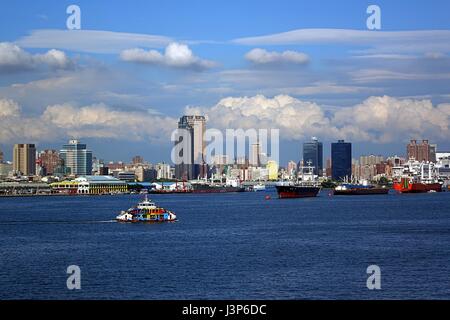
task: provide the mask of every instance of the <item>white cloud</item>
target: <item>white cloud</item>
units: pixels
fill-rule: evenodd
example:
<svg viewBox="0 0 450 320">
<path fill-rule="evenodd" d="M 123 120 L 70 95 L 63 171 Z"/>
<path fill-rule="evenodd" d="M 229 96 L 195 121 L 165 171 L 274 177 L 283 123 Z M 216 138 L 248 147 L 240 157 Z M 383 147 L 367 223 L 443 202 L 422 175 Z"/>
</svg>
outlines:
<svg viewBox="0 0 450 320">
<path fill-rule="evenodd" d="M 443 80 L 450 79 L 450 73 L 425 73 L 403 72 L 387 70 L 379 69 L 361 69 L 349 73 L 353 81 L 358 82 L 367 83 L 388 80 Z"/>
<path fill-rule="evenodd" d="M 18 103 L 12 100 L 8 99 L 0 99 L 0 118 L 5 118 L 9 117 L 18 116 L 20 112 L 20 107 Z"/>
<path fill-rule="evenodd" d="M 38 54 L 34 56 L 35 61 L 43 63 L 55 68 L 59 68 L 63 69 L 66 68 L 72 64 L 72 62 L 63 51 L 58 50 L 54 49 L 50 50 L 44 54 Z"/>
<path fill-rule="evenodd" d="M 138 48 L 128 49 L 121 52 L 120 56 L 123 61 L 139 63 L 162 65 L 179 68 L 187 68 L 204 69 L 212 67 L 216 64 L 211 61 L 201 59 L 193 54 L 192 50 L 187 45 L 174 42 L 166 46 L 164 54 L 162 54 L 155 50 L 148 50 L 148 51 Z"/>
<path fill-rule="evenodd" d="M 164 47 L 174 40 L 166 36 L 144 34 L 116 32 L 99 30 L 65 30 L 43 29 L 32 31 L 30 35 L 23 37 L 16 42 L 19 45 L 26 48 L 55 48 L 78 52 L 101 53 L 118 53 L 130 47 L 157 48 Z"/>
<path fill-rule="evenodd" d="M 144 141 L 142 140 L 163 141 L 169 141 L 170 133 L 176 125 L 176 120 L 169 117 L 159 116 L 146 112 L 142 112 L 134 111 L 130 112 L 115 110 L 103 103 L 80 107 L 68 103 L 48 106 L 40 118 L 45 122 L 60 129 L 68 136 L 103 138 L 109 138 L 123 140 Z"/>
<path fill-rule="evenodd" d="M 369 140 L 382 143 L 389 142 L 404 138 L 417 137 L 433 137 L 437 139 L 446 139 L 450 134 L 449 130 L 450 122 L 450 104 L 441 104 L 434 107 L 430 100 L 400 99 L 387 96 L 382 97 L 371 97 L 367 99 L 362 103 L 352 107 L 342 109 L 336 112 L 332 121 L 334 125 L 351 130 L 357 130 L 362 131 L 367 135 Z"/>
<path fill-rule="evenodd" d="M 227 128 L 241 128 L 245 129 L 256 128 L 279 128 L 283 139 L 299 139 L 307 135 L 315 135 L 321 132 L 325 128 L 329 126 L 329 119 L 326 118 L 320 106 L 314 103 L 302 101 L 286 95 L 279 95 L 271 99 L 261 95 L 257 95 L 252 97 L 230 97 L 220 100 L 216 105 L 211 108 L 202 110 L 208 117 L 208 127 Z M 189 113 L 193 110 L 199 113 L 199 108 L 187 108 L 186 112 Z"/>
<path fill-rule="evenodd" d="M 18 46 L 14 44 L 6 42 L 2 42 L 0 45 L 0 70 L 9 71 L 14 71 L 30 69 L 45 65 L 54 68 L 60 68 L 62 69 L 70 67 L 74 64 L 73 63 L 64 52 L 54 49 L 50 50 L 44 54 L 31 54 L 25 51 Z"/>
<path fill-rule="evenodd" d="M 442 52 L 446 52 L 450 51 L 450 30 L 428 30 L 406 31 L 377 31 L 345 29 L 338 29 L 325 28 L 321 29 L 299 29 L 286 32 L 261 36 L 241 38 L 232 40 L 233 43 L 248 45 L 293 45 L 316 44 L 330 44 L 353 45 L 372 48 L 366 51 L 381 52 L 428 52 L 433 51 Z"/>
<path fill-rule="evenodd" d="M 33 116 L 28 116 L 21 114 L 19 105 L 11 100 L 0 99 L 0 143 L 11 143 L 11 141 L 53 141 L 59 138 L 75 136 L 82 138 L 105 138 L 132 141 L 148 141 L 170 143 L 170 133 L 176 126 L 176 119 L 144 111 L 118 111 L 102 103 L 79 107 L 69 103 L 47 106 L 45 110 L 41 115 Z"/>
<path fill-rule="evenodd" d="M 264 49 L 256 48 L 248 52 L 245 56 L 247 60 L 255 64 L 265 64 L 282 63 L 305 64 L 309 62 L 309 57 L 304 53 L 299 52 L 290 50 L 282 52 L 276 52 L 274 51 L 270 52 Z"/>
<path fill-rule="evenodd" d="M 450 104 L 442 104 L 435 106 L 428 100 L 400 99 L 386 96 L 380 97 L 370 97 L 360 104 L 345 108 L 336 108 L 332 111 L 328 108 L 329 114 L 325 113 L 326 108 L 315 103 L 304 101 L 285 95 L 281 95 L 270 98 L 260 95 L 250 97 L 231 97 L 220 100 L 216 105 L 210 108 L 186 107 L 186 113 L 204 113 L 208 119 L 208 126 L 222 129 L 231 128 L 241 128 L 245 129 L 254 128 L 279 128 L 281 139 L 290 140 L 297 140 L 313 136 L 318 136 L 328 140 L 344 139 L 356 142 L 372 142 L 387 143 L 406 140 L 412 137 L 426 137 L 440 141 L 446 140 L 450 134 Z"/>
</svg>

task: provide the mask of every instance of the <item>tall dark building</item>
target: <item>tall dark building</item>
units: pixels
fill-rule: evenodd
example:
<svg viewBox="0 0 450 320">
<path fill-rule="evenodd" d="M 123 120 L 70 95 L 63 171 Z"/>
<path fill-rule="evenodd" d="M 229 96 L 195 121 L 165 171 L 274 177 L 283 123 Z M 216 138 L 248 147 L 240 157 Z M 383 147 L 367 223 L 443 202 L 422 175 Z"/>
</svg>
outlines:
<svg viewBox="0 0 450 320">
<path fill-rule="evenodd" d="M 338 140 L 338 143 L 331 143 L 331 152 L 332 164 L 331 162 L 332 170 L 332 179 L 337 181 L 341 181 L 347 178 L 349 180 L 351 179 L 352 171 L 352 147 L 351 143 L 345 142 L 342 140 Z"/>
<path fill-rule="evenodd" d="M 319 142 L 317 138 L 313 137 L 311 142 L 305 142 L 303 145 L 303 161 L 304 165 L 309 165 L 314 166 L 314 174 L 319 176 L 323 176 L 323 146 L 322 142 Z"/>
<path fill-rule="evenodd" d="M 182 153 L 187 152 L 189 159 L 185 162 L 175 165 L 175 175 L 177 179 L 185 180 L 196 179 L 199 177 L 203 178 L 207 173 L 206 164 L 204 163 L 205 145 L 204 136 L 206 129 L 205 120 L 205 116 L 197 116 L 183 116 L 179 119 L 178 126 L 179 129 L 183 129 L 188 131 L 190 135 L 190 140 L 184 145 L 190 150 L 182 150 Z M 183 142 L 182 137 L 174 143 L 176 145 Z M 178 155 L 183 157 L 183 154 Z"/>
</svg>

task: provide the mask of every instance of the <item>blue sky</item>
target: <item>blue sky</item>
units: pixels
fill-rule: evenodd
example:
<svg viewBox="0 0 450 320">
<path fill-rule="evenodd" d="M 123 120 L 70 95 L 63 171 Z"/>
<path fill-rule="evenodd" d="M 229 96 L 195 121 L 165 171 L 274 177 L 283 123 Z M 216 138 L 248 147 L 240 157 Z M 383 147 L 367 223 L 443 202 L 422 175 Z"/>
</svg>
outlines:
<svg viewBox="0 0 450 320">
<path fill-rule="evenodd" d="M 170 132 L 179 116 L 191 112 L 207 114 L 209 128 L 279 128 L 281 132 L 281 163 L 300 159 L 301 143 L 317 135 L 325 144 L 325 154 L 329 153 L 329 142 L 342 138 L 354 142 L 354 157 L 367 153 L 387 154 L 403 154 L 406 142 L 411 138 L 428 138 L 442 149 L 450 149 L 448 138 L 450 118 L 450 24 L 448 17 L 449 1 L 129 1 L 3 1 L 0 13 L 0 147 L 9 158 L 13 143 L 34 142 L 41 148 L 57 148 L 71 137 L 77 137 L 88 143 L 98 157 L 108 160 L 128 160 L 136 153 L 151 161 L 170 160 Z M 366 27 L 366 7 L 376 3 L 381 9 L 381 30 L 369 31 Z M 81 30 L 66 30 L 66 8 L 73 3 L 81 8 Z"/>
</svg>

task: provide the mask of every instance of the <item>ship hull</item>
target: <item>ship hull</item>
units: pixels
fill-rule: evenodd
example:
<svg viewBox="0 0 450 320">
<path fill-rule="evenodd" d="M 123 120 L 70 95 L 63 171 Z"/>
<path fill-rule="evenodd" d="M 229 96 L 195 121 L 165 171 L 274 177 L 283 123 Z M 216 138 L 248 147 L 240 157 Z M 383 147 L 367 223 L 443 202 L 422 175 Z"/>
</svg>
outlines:
<svg viewBox="0 0 450 320">
<path fill-rule="evenodd" d="M 416 193 L 437 192 L 441 192 L 442 188 L 441 184 L 437 183 L 416 183 L 418 182 L 411 183 L 407 181 L 402 181 L 400 182 L 395 182 L 393 186 L 396 191 L 403 193 Z"/>
<path fill-rule="evenodd" d="M 320 190 L 320 187 L 295 186 L 276 186 L 277 191 L 279 199 L 299 198 L 316 197 Z"/>
<path fill-rule="evenodd" d="M 195 188 L 192 191 L 192 193 L 227 193 L 240 192 L 244 192 L 246 188 L 242 187 L 201 187 L 197 188 L 193 187 Z"/>
<path fill-rule="evenodd" d="M 389 189 L 387 188 L 361 188 L 359 189 L 338 190 L 334 190 L 333 194 L 336 195 L 384 195 L 389 193 Z"/>
</svg>

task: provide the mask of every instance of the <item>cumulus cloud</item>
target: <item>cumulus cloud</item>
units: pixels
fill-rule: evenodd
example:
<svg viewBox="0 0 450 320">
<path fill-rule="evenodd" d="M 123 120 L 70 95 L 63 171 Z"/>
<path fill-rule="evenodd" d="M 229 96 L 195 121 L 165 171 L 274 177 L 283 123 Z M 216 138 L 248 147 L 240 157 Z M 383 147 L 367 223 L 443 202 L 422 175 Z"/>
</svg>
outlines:
<svg viewBox="0 0 450 320">
<path fill-rule="evenodd" d="M 442 104 L 435 106 L 428 100 L 400 99 L 386 96 L 380 97 L 371 97 L 360 104 L 350 107 L 337 109 L 330 113 L 325 113 L 325 108 L 315 103 L 304 101 L 285 95 L 280 95 L 273 98 L 267 98 L 261 94 L 251 97 L 230 97 L 220 100 L 215 106 L 208 108 L 188 107 L 185 113 L 204 113 L 208 119 L 208 126 L 224 129 L 229 128 L 278 128 L 282 139 L 289 140 L 297 140 L 313 136 L 318 136 L 329 140 L 344 139 L 356 142 L 371 142 L 388 143 L 408 139 L 412 137 L 426 137 L 438 140 L 446 139 L 449 135 L 450 115 L 450 104 Z"/>
<path fill-rule="evenodd" d="M 64 69 L 72 66 L 73 62 L 67 56 L 64 52 L 53 49 L 43 54 L 31 54 L 13 43 L 3 42 L 0 45 L 0 71 L 5 71 L 10 72 L 31 69 L 44 65 L 54 68 L 59 68 Z"/>
<path fill-rule="evenodd" d="M 386 96 L 371 97 L 356 105 L 350 107 L 329 109 L 314 102 L 303 101 L 287 95 L 280 95 L 270 98 L 260 95 L 249 97 L 230 97 L 222 99 L 213 107 L 186 107 L 185 114 L 206 114 L 209 128 L 230 129 L 280 129 L 280 139 L 296 141 L 315 135 L 328 140 L 344 139 L 355 142 L 393 143 L 410 139 L 424 137 L 437 141 L 446 141 L 450 135 L 450 104 L 433 105 L 432 101 L 425 99 L 403 99 Z M 82 138 L 104 138 L 128 141 L 151 141 L 169 144 L 170 133 L 177 127 L 177 119 L 143 111 L 125 111 L 117 110 L 103 103 L 80 106 L 69 103 L 48 105 L 42 114 L 35 116 L 22 115 L 20 106 L 13 100 L 0 99 L 0 143 L 9 143 L 13 141 L 53 141 L 62 137 L 76 136 Z"/>
<path fill-rule="evenodd" d="M 176 126 L 176 119 L 143 111 L 136 111 L 128 112 L 116 110 L 102 103 L 79 107 L 69 103 L 59 104 L 47 106 L 44 112 L 37 116 L 25 116 L 20 111 L 20 107 L 15 101 L 2 99 L 0 103 L 0 143 L 11 143 L 11 141 L 52 141 L 64 136 L 68 137 L 75 136 L 81 138 L 106 138 L 120 140 L 166 142 L 170 141 L 170 133 Z"/>
<path fill-rule="evenodd" d="M 433 137 L 437 139 L 442 139 L 450 135 L 449 129 L 450 121 L 450 104 L 441 104 L 434 106 L 430 100 L 403 99 L 399 99 L 387 96 L 381 97 L 370 97 L 360 104 L 352 107 L 342 109 L 336 112 L 332 121 L 334 125 L 340 128 L 345 128 L 349 131 L 362 132 L 367 136 L 366 139 L 370 141 L 385 143 L 394 141 L 399 138 L 420 137 Z"/>
<path fill-rule="evenodd" d="M 278 52 L 274 51 L 270 52 L 264 49 L 256 48 L 248 52 L 245 56 L 247 60 L 255 64 L 273 64 L 284 63 L 301 64 L 305 64 L 309 62 L 309 56 L 304 53 L 299 52 L 290 50 L 282 52 Z"/>
<path fill-rule="evenodd" d="M 191 49 L 187 45 L 174 42 L 171 42 L 165 49 L 163 54 L 156 50 L 146 50 L 139 48 L 128 49 L 121 52 L 120 57 L 123 61 L 148 64 L 162 65 L 170 67 L 181 68 L 207 69 L 212 67 L 216 64 L 212 61 L 204 60 L 194 55 Z"/>
<path fill-rule="evenodd" d="M 0 99 L 0 116 L 1 118 L 5 118 L 14 116 L 18 116 L 20 112 L 20 107 L 18 103 L 12 100 L 8 99 Z"/>
</svg>

